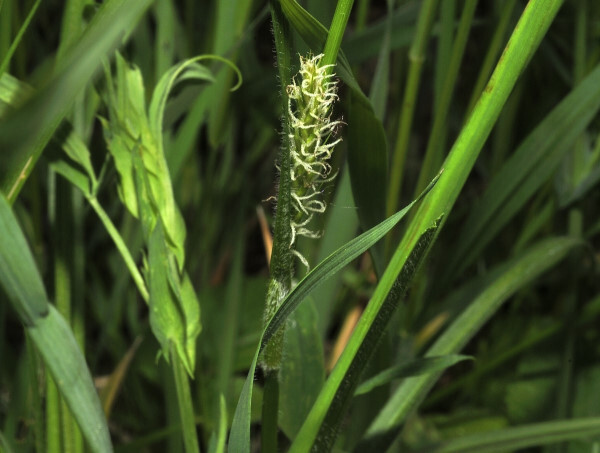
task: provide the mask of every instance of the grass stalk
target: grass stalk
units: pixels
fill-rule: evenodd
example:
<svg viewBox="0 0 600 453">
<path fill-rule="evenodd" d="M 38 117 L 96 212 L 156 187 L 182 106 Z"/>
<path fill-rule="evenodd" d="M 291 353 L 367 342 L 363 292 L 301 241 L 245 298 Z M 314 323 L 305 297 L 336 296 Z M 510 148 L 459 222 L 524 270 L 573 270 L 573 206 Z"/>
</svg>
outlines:
<svg viewBox="0 0 600 453">
<path fill-rule="evenodd" d="M 142 276 L 127 246 L 112 221 L 99 203 L 95 197 L 89 197 L 88 201 L 100 219 L 121 255 L 137 287 L 140 294 L 147 304 L 149 301 L 149 294 Z"/>
<path fill-rule="evenodd" d="M 61 419 L 60 415 L 61 411 L 60 402 L 60 396 L 55 383 L 49 371 L 46 368 L 46 393 L 45 404 L 46 408 L 45 412 L 46 428 L 46 452 L 55 451 L 57 452 L 62 451 L 61 430 Z"/>
<path fill-rule="evenodd" d="M 41 0 L 37 0 L 32 6 L 25 20 L 21 26 L 18 32 L 11 45 L 0 64 L 0 78 L 8 68 L 13 55 L 21 41 L 35 14 L 38 8 L 41 3 Z"/>
<path fill-rule="evenodd" d="M 193 405 L 189 380 L 185 367 L 179 355 L 173 347 L 170 354 L 171 366 L 173 371 L 177 396 L 181 424 L 183 434 L 185 453 L 200 453 L 200 449 L 197 436 Z"/>
<path fill-rule="evenodd" d="M 386 211 L 388 217 L 398 210 L 400 203 L 404 169 L 412 125 L 421 78 L 422 67 L 425 60 L 425 52 L 439 0 L 425 0 L 421 7 L 415 35 L 408 54 L 409 64 L 408 75 L 404 91 L 402 106 L 399 119 L 398 132 L 392 157 Z"/>
<path fill-rule="evenodd" d="M 291 59 L 292 39 L 291 30 L 278 2 L 271 0 L 271 15 L 281 89 L 281 104 L 283 136 L 279 154 L 279 185 L 273 239 L 273 245 L 270 263 L 270 272 L 271 276 L 268 289 L 264 319 L 265 324 L 276 311 L 286 294 L 291 290 L 293 267 L 293 258 L 290 246 L 292 240 L 291 233 L 291 181 L 290 128 L 287 112 L 287 87 L 291 82 Z M 282 354 L 284 329 L 281 327 L 263 353 L 263 367 L 265 371 L 265 384 L 263 402 L 268 401 L 275 406 L 264 407 L 261 431 L 261 436 L 266 443 L 264 447 L 268 453 L 277 451 L 278 411 L 279 389 L 277 380 Z"/>
<path fill-rule="evenodd" d="M 358 0 L 356 19 L 355 27 L 357 32 L 364 29 L 368 19 L 368 12 L 370 0 Z"/>
<path fill-rule="evenodd" d="M 485 56 L 476 82 L 475 83 L 469 103 L 468 102 L 467 115 L 471 112 L 483 90 L 489 77 L 492 72 L 495 63 L 505 41 L 505 37 L 507 33 L 516 3 L 516 0 L 502 0 L 499 2 L 500 17 Z"/>
<path fill-rule="evenodd" d="M 324 49 L 323 65 L 335 64 L 347 23 L 350 15 L 354 0 L 338 0 L 336 8 L 326 41 Z"/>
<path fill-rule="evenodd" d="M 37 453 L 42 453 L 45 451 L 44 446 L 44 419 L 42 397 L 39 384 L 39 371 L 42 366 L 30 337 L 26 335 L 26 348 L 29 364 L 29 378 L 31 383 L 32 405 L 33 426 L 34 450 Z"/>
<path fill-rule="evenodd" d="M 50 184 L 50 195 L 53 199 L 49 203 L 52 208 L 51 217 L 54 232 L 53 236 L 55 240 L 54 247 L 54 298 L 57 309 L 68 324 L 72 324 L 72 279 L 71 270 L 74 269 L 73 263 L 73 244 L 72 240 L 73 228 L 71 221 L 73 217 L 71 198 L 73 187 L 54 173 L 49 177 L 55 182 Z M 77 436 L 78 427 L 64 399 L 61 398 L 59 407 L 60 415 L 60 422 L 62 433 L 62 448 L 65 453 L 73 453 L 77 451 Z"/>
<path fill-rule="evenodd" d="M 423 162 L 413 197 L 414 199 L 426 187 L 428 183 L 438 171 L 443 159 L 444 148 L 442 147 L 448 115 L 462 60 L 478 0 L 466 0 L 459 24 L 457 33 L 452 50 L 449 65 L 446 70 L 446 76 L 444 82 L 442 91 L 436 109 L 434 120 Z"/>
<path fill-rule="evenodd" d="M 276 453 L 278 450 L 278 422 L 279 400 L 279 370 L 269 370 L 265 372 L 265 383 L 263 391 L 263 400 L 261 420 L 262 421 L 261 430 L 261 451 L 265 453 Z"/>
</svg>

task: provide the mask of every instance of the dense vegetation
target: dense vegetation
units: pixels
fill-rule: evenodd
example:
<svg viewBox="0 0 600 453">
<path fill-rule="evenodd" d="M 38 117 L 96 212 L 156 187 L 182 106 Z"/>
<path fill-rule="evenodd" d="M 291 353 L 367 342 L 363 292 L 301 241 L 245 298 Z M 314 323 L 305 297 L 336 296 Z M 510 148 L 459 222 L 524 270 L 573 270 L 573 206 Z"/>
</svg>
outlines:
<svg viewBox="0 0 600 453">
<path fill-rule="evenodd" d="M 337 0 L 202 0 L 67 0 L 63 2 L 0 0 L 0 452 L 160 451 L 211 452 L 340 451 L 472 452 L 509 451 L 600 452 L 600 278 L 598 264 L 600 217 L 600 5 L 596 0 Z"/>
</svg>

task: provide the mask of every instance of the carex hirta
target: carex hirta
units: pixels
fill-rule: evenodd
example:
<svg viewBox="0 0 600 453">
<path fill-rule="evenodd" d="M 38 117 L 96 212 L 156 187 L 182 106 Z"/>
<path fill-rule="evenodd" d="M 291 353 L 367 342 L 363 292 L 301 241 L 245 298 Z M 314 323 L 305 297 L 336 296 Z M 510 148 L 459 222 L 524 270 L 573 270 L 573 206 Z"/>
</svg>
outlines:
<svg viewBox="0 0 600 453">
<path fill-rule="evenodd" d="M 322 185 L 335 178 L 337 172 L 333 172 L 329 162 L 334 148 L 342 139 L 335 136 L 341 121 L 332 119 L 332 107 L 337 98 L 337 79 L 332 71 L 333 65 L 321 65 L 323 54 L 310 57 L 300 57 L 300 69 L 298 75 L 287 88 L 288 99 L 289 145 L 291 160 L 291 188 L 292 206 L 290 247 L 295 255 L 308 267 L 308 262 L 294 247 L 296 236 L 315 238 L 320 236 L 320 232 L 312 230 L 309 225 L 314 215 L 326 211 L 326 203 L 321 197 Z"/>
</svg>

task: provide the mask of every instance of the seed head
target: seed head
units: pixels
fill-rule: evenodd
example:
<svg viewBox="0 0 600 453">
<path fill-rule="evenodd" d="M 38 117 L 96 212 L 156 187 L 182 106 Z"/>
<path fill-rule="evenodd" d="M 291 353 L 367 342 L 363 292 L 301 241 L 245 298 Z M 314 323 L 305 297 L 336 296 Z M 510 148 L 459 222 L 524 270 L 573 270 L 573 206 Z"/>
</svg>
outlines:
<svg viewBox="0 0 600 453">
<path fill-rule="evenodd" d="M 333 149 L 342 139 L 335 138 L 337 130 L 342 123 L 338 120 L 331 120 L 332 106 L 337 99 L 337 79 L 329 69 L 335 65 L 321 65 L 323 54 L 315 56 L 305 57 L 300 56 L 300 68 L 299 73 L 287 88 L 288 100 L 289 137 L 291 158 L 292 202 L 291 241 L 290 245 L 292 249 L 297 236 L 315 238 L 320 236 L 320 232 L 311 230 L 308 226 L 315 213 L 323 213 L 326 209 L 326 203 L 319 197 L 322 185 L 334 179 L 337 173 L 333 173 L 329 162 Z M 297 252 L 294 252 L 307 267 L 306 259 Z"/>
</svg>

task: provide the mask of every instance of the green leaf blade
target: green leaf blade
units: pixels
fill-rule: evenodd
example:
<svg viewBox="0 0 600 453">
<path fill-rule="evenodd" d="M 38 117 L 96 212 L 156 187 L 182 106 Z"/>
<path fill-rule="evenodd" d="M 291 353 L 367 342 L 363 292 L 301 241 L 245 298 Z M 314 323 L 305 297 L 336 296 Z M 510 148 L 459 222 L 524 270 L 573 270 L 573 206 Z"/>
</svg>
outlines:
<svg viewBox="0 0 600 453">
<path fill-rule="evenodd" d="M 426 353 L 426 357 L 458 353 L 487 320 L 492 316 L 509 297 L 522 287 L 566 257 L 573 248 L 582 245 L 579 240 L 571 238 L 552 238 L 543 241 L 512 260 L 496 278 L 478 294 L 465 311 L 451 324 Z M 386 434 L 396 432 L 409 413 L 423 398 L 439 377 L 440 373 L 435 373 L 430 375 L 418 377 L 402 383 L 397 389 L 368 430 L 364 448 L 370 445 L 370 451 L 376 451 L 384 447 L 377 440 L 391 441 Z"/>
</svg>

